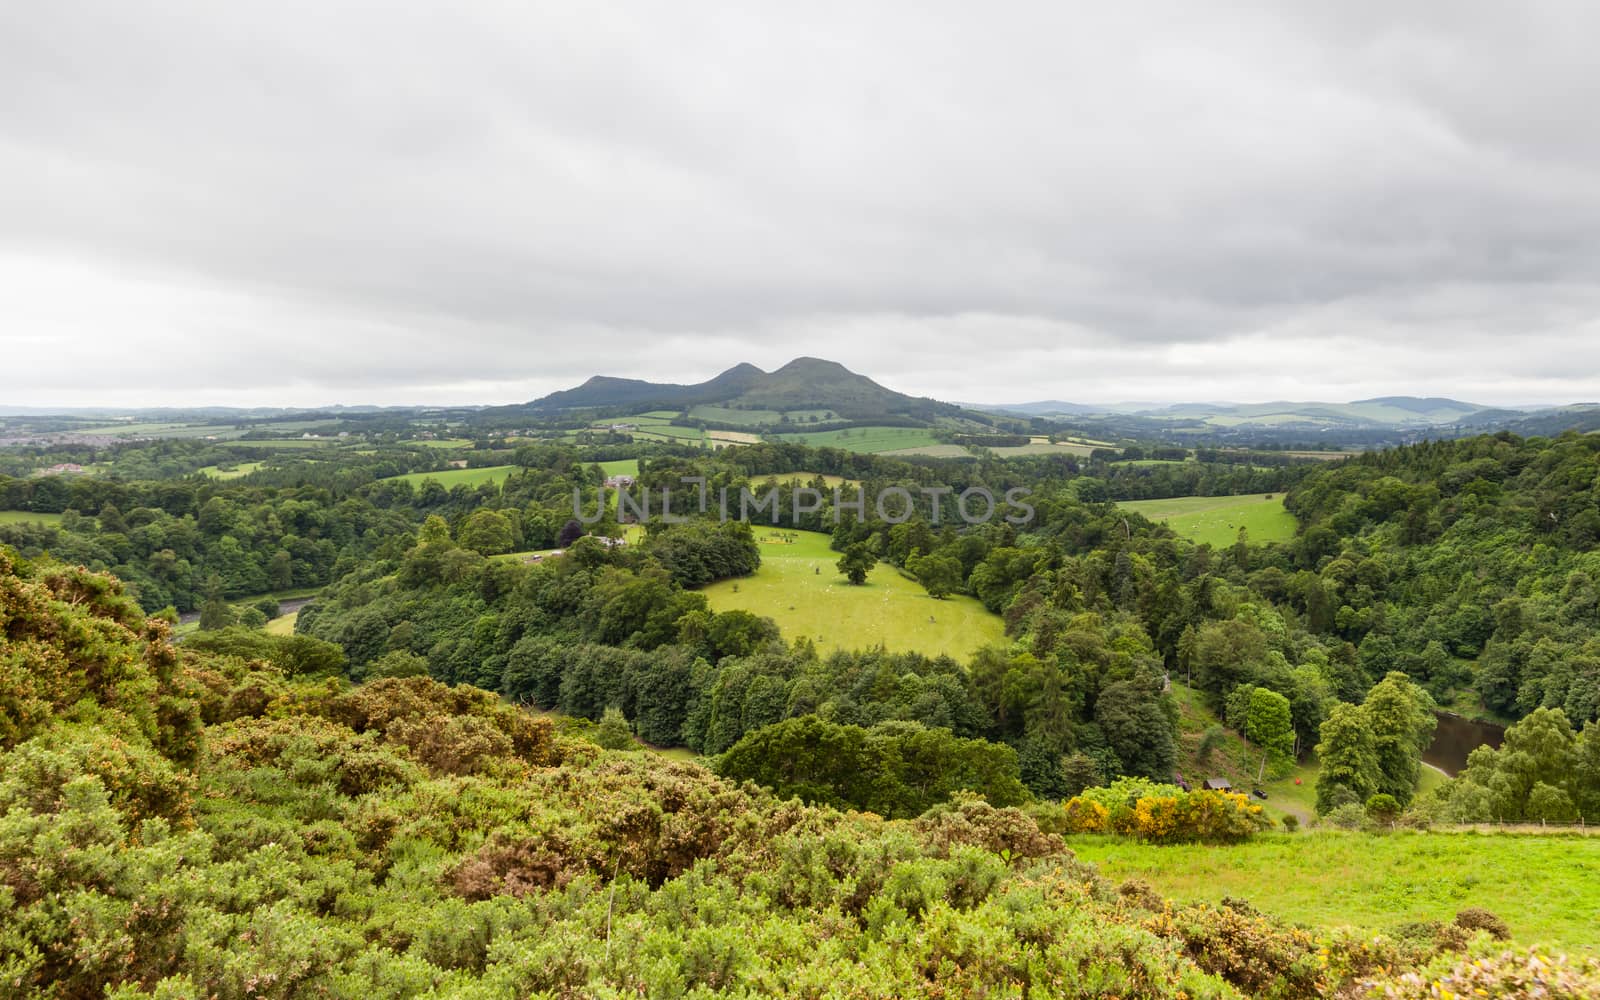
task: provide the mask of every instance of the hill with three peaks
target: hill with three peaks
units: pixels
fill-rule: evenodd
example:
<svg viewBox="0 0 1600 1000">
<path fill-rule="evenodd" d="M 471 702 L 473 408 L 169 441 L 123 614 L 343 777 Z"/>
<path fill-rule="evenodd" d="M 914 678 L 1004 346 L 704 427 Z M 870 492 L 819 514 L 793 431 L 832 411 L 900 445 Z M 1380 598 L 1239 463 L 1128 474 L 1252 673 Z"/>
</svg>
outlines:
<svg viewBox="0 0 1600 1000">
<path fill-rule="evenodd" d="M 802 356 L 770 373 L 743 362 L 702 383 L 684 385 L 596 375 L 574 389 L 555 392 L 527 405 L 537 411 L 582 410 L 606 411 L 692 408 L 698 406 L 713 406 L 736 410 L 781 413 L 797 411 L 826 411 L 843 420 L 860 421 L 894 418 L 925 423 L 976 416 L 955 405 L 896 392 L 833 361 Z"/>
</svg>

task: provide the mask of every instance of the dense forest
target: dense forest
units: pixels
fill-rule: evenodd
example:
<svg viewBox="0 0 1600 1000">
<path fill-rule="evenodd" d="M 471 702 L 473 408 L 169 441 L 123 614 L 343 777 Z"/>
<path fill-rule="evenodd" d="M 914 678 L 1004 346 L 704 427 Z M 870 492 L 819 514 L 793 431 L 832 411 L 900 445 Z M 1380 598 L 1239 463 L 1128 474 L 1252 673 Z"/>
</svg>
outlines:
<svg viewBox="0 0 1600 1000">
<path fill-rule="evenodd" d="M 15 509 L 61 509 L 59 524 L 0 524 L 0 536 L 28 556 L 42 553 L 121 576 L 148 613 L 170 605 L 181 611 L 290 588 L 323 589 L 297 620 L 300 634 L 335 646 L 351 679 L 418 674 L 495 691 L 514 702 L 595 720 L 614 706 L 645 741 L 719 755 L 761 728 L 804 717 L 865 729 L 903 723 L 1000 746 L 1030 795 L 1064 799 L 1120 776 L 1172 778 L 1176 713 L 1166 685 L 1181 678 L 1239 733 L 1257 732 L 1278 771 L 1317 750 L 1350 766 L 1324 769 L 1318 807 L 1327 812 L 1384 794 L 1409 807 L 1436 705 L 1512 721 L 1542 709 L 1578 738 L 1600 715 L 1600 657 L 1597 653 L 1600 437 L 1521 440 L 1505 434 L 1373 452 L 1341 463 L 1242 468 L 1228 463 L 1083 468 L 1057 459 L 910 461 L 768 442 L 712 453 L 666 447 L 641 448 L 640 491 L 685 490 L 682 477 L 704 477 L 708 491 L 767 488 L 798 472 L 824 499 L 815 512 L 777 511 L 783 527 L 831 532 L 840 552 L 890 564 L 936 593 L 968 593 L 1005 620 L 1006 640 L 963 661 L 876 649 L 822 653 L 747 612 L 713 613 L 698 587 L 752 572 L 760 557 L 746 527 L 693 516 L 686 525 L 651 521 L 638 545 L 601 544 L 619 528 L 600 496 L 597 462 L 620 453 L 560 445 L 520 446 L 504 480 L 454 488 L 374 475 L 438 457 L 385 449 L 228 480 L 32 479 L 0 483 Z M 1290 543 L 1198 546 L 1117 507 L 1107 494 L 1239 487 L 1238 475 L 1279 477 L 1300 528 Z M 1521 816 L 1597 818 L 1592 796 L 1579 787 L 1537 801 L 1454 794 L 1466 779 L 1415 805 L 1414 815 L 1464 820 Z M 998 496 L 1018 487 L 1031 491 L 1028 523 L 962 526 L 932 510 L 939 490 L 987 489 Z M 916 507 L 904 524 L 837 516 L 825 475 L 857 482 L 867 495 L 898 486 Z M 553 547 L 584 533 L 566 558 L 532 565 L 500 554 Z M 862 805 L 852 795 L 812 788 L 815 801 Z M 469 448 L 463 465 L 504 460 Z M 601 520 L 578 526 L 573 504 Z"/>
</svg>

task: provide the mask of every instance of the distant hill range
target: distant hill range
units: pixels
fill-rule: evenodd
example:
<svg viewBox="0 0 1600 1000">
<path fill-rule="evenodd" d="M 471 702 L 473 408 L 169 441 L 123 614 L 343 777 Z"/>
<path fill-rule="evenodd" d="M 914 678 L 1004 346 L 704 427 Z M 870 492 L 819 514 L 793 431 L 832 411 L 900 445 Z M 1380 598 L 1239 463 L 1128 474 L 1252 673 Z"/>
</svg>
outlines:
<svg viewBox="0 0 1600 1000">
<path fill-rule="evenodd" d="M 1449 427 L 1498 429 L 1525 422 L 1581 424 L 1596 407 L 1585 404 L 1555 409 L 1519 410 L 1493 407 L 1441 397 L 1385 396 L 1342 403 L 1286 401 L 1244 404 L 1227 402 L 1183 403 L 1163 406 L 1137 403 L 1092 405 L 1051 400 L 1013 404 L 963 404 L 987 412 L 1032 417 L 1080 418 L 1085 417 L 1132 417 L 1156 422 L 1224 430 L 1258 429 L 1320 431 L 1331 429 L 1366 430 L 1393 430 Z"/>
<path fill-rule="evenodd" d="M 942 419 L 984 419 L 955 405 L 893 391 L 832 361 L 802 356 L 770 373 L 743 362 L 702 383 L 683 385 L 595 375 L 577 388 L 556 392 L 527 404 L 528 409 L 544 412 L 571 410 L 684 410 L 699 406 L 781 413 L 799 411 L 829 411 L 842 421 L 903 420 L 927 424 Z"/>
</svg>

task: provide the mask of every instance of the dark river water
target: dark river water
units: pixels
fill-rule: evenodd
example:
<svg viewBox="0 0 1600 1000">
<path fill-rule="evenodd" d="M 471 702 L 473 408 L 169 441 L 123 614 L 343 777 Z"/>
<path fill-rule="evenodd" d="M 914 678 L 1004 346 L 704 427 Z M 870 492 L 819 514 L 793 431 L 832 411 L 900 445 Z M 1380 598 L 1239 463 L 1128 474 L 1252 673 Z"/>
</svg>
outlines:
<svg viewBox="0 0 1600 1000">
<path fill-rule="evenodd" d="M 1432 742 L 1422 755 L 1423 762 L 1438 768 L 1453 777 L 1466 767 L 1467 758 L 1471 751 L 1482 745 L 1500 747 L 1504 737 L 1504 727 L 1493 723 L 1469 719 L 1446 712 L 1436 712 L 1438 725 Z"/>
</svg>

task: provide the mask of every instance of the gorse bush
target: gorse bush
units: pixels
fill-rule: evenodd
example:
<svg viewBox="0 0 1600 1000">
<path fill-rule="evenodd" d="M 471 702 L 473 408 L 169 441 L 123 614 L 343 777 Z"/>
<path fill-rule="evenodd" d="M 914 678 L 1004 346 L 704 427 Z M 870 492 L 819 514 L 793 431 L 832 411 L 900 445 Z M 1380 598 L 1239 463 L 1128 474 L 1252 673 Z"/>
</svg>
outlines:
<svg viewBox="0 0 1600 1000">
<path fill-rule="evenodd" d="M 1089 789 L 1064 804 L 1067 833 L 1116 833 L 1156 843 L 1200 842 L 1225 843 L 1239 842 L 1272 825 L 1262 809 L 1240 794 L 1184 790 L 1142 779 L 1120 779 L 1110 785 Z"/>
</svg>

